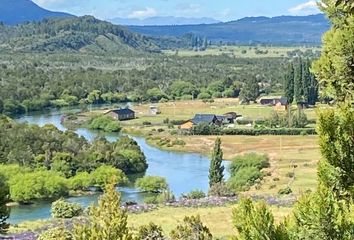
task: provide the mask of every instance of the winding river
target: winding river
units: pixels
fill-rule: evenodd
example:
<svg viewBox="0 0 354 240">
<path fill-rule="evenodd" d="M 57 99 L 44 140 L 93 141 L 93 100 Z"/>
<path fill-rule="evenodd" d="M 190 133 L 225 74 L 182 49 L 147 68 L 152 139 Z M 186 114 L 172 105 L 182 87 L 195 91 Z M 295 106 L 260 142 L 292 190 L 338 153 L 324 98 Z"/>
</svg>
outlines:
<svg viewBox="0 0 354 240">
<path fill-rule="evenodd" d="M 196 189 L 202 190 L 206 192 L 208 188 L 208 179 L 209 159 L 199 154 L 187 153 L 178 153 L 170 151 L 165 151 L 151 146 L 147 144 L 144 138 L 137 137 L 133 137 L 137 142 L 146 156 L 149 166 L 145 175 L 161 176 L 166 178 L 172 192 L 178 197 L 183 193 L 186 193 Z M 50 202 L 37 202 L 33 205 L 17 206 L 12 207 L 9 222 L 15 224 L 26 221 L 50 218 Z M 42 126 L 46 124 L 52 124 L 64 132 L 66 129 L 61 123 L 61 116 L 66 113 L 79 111 L 79 109 L 65 109 L 63 110 L 54 110 L 22 116 L 16 120 L 20 122 L 27 122 L 31 124 L 36 124 Z M 145 195 L 133 187 L 123 187 L 118 189 L 122 194 L 122 202 L 133 201 L 142 203 Z M 66 200 L 79 203 L 86 207 L 92 203 L 97 201 L 98 195 L 73 197 Z M 100 133 L 86 129 L 81 128 L 76 130 L 77 134 L 84 137 L 89 141 L 95 138 Z M 120 136 L 117 134 L 103 134 L 110 141 L 114 141 Z"/>
</svg>

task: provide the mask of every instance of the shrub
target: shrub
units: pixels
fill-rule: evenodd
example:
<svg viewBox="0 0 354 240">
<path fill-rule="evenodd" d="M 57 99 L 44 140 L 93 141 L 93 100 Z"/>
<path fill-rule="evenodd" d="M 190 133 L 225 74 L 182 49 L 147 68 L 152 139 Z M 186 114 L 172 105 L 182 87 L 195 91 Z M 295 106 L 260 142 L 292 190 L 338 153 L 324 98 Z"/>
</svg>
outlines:
<svg viewBox="0 0 354 240">
<path fill-rule="evenodd" d="M 222 183 L 217 183 L 210 187 L 208 194 L 210 196 L 222 197 L 226 197 L 235 196 L 235 192 L 230 189 L 224 182 L 220 182 Z"/>
<path fill-rule="evenodd" d="M 220 127 L 206 123 L 202 123 L 193 127 L 191 133 L 194 135 L 219 135 L 221 134 L 221 130 Z"/>
<path fill-rule="evenodd" d="M 306 135 L 316 135 L 317 133 L 315 128 L 267 128 L 251 129 L 243 128 L 245 129 L 239 128 L 229 128 L 227 129 L 223 129 L 220 134 L 227 135 L 247 135 L 251 136 L 268 135 L 301 135 L 305 133 L 306 131 Z M 199 134 L 193 133 L 197 136 Z"/>
<path fill-rule="evenodd" d="M 108 116 L 101 116 L 91 119 L 89 126 L 90 129 L 101 130 L 102 130 L 106 132 L 119 132 L 121 131 L 121 127 L 118 121 Z"/>
<path fill-rule="evenodd" d="M 290 178 L 294 178 L 295 174 L 292 172 L 288 172 L 286 175 L 286 177 Z"/>
<path fill-rule="evenodd" d="M 170 191 L 169 190 L 165 190 L 156 197 L 157 203 L 170 203 L 175 202 L 175 198 L 174 194 Z"/>
<path fill-rule="evenodd" d="M 37 240 L 73 240 L 74 238 L 72 234 L 67 230 L 63 227 L 58 227 L 56 228 L 50 229 L 40 234 Z"/>
<path fill-rule="evenodd" d="M 186 195 L 184 197 L 188 199 L 198 199 L 205 198 L 206 196 L 206 195 L 203 191 L 199 190 L 194 190 L 192 191 Z"/>
<path fill-rule="evenodd" d="M 83 213 L 83 209 L 81 205 L 77 203 L 70 203 L 62 199 L 60 199 L 52 203 L 51 212 L 53 218 L 66 218 L 66 219 L 75 217 L 79 216 Z"/>
<path fill-rule="evenodd" d="M 269 159 L 267 155 L 260 155 L 255 153 L 245 154 L 247 155 L 238 156 L 233 159 L 232 163 L 230 165 L 229 169 L 232 176 L 234 176 L 239 171 L 244 168 L 251 167 L 258 168 L 256 169 L 260 170 L 264 168 L 268 168 L 270 166 L 269 161 Z"/>
<path fill-rule="evenodd" d="M 147 225 L 142 226 L 138 229 L 137 238 L 135 239 L 144 240 L 162 240 L 166 239 L 164 236 L 162 228 L 159 226 L 158 226 L 151 222 Z"/>
<path fill-rule="evenodd" d="M 170 233 L 171 240 L 197 240 L 195 239 L 202 240 L 212 240 L 213 238 L 212 234 L 211 234 L 209 229 L 202 223 L 199 216 L 193 217 L 195 216 L 190 216 L 192 217 L 185 217 L 183 221 L 184 222 L 180 224 Z"/>
<path fill-rule="evenodd" d="M 142 124 L 145 126 L 149 126 L 153 124 L 152 123 L 148 121 L 144 121 Z"/>
<path fill-rule="evenodd" d="M 98 168 L 93 172 L 91 174 L 93 183 L 97 186 L 103 189 L 103 187 L 111 181 L 112 177 L 114 177 L 117 182 L 115 183 L 118 184 L 126 183 L 127 179 L 124 173 L 119 169 L 109 166 L 102 166 Z"/>
<path fill-rule="evenodd" d="M 206 92 L 203 92 L 199 94 L 197 98 L 201 100 L 211 99 L 211 95 L 210 94 Z"/>
<path fill-rule="evenodd" d="M 71 189 L 76 191 L 79 190 L 86 191 L 92 184 L 92 178 L 90 174 L 86 172 L 79 172 L 73 177 L 69 179 L 70 190 Z"/>
<path fill-rule="evenodd" d="M 241 169 L 228 180 L 228 186 L 232 189 L 236 191 L 242 191 L 246 190 L 251 186 L 254 184 L 257 179 L 262 179 L 263 175 L 260 171 L 260 170 L 255 167 L 245 167 Z"/>
<path fill-rule="evenodd" d="M 281 189 L 278 191 L 278 194 L 283 195 L 288 195 L 292 193 L 292 189 L 289 187 L 285 187 L 287 188 Z"/>
<path fill-rule="evenodd" d="M 145 176 L 145 177 L 138 179 L 135 184 L 136 186 L 137 187 L 142 190 L 148 192 L 156 193 L 160 193 L 168 189 L 168 185 L 165 178 L 156 176 Z"/>
</svg>

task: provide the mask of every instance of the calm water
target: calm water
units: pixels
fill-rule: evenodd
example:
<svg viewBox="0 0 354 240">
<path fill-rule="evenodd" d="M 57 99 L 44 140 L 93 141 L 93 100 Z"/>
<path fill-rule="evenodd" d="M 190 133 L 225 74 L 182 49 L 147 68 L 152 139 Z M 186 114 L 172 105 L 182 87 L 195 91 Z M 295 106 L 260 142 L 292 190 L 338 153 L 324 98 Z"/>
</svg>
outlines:
<svg viewBox="0 0 354 240">
<path fill-rule="evenodd" d="M 203 155 L 188 153 L 179 153 L 168 151 L 164 151 L 151 146 L 147 144 L 144 138 L 133 137 L 138 143 L 147 158 L 149 166 L 145 175 L 161 176 L 166 178 L 172 192 L 178 197 L 182 194 L 197 189 L 207 192 L 208 186 L 208 181 L 209 159 Z M 37 202 L 36 204 L 25 206 L 12 207 L 9 223 L 17 223 L 30 220 L 45 219 L 50 217 L 50 202 Z M 42 126 L 46 124 L 52 124 L 62 131 L 67 129 L 59 122 L 63 113 L 79 111 L 78 109 L 66 109 L 68 110 L 53 111 L 23 116 L 17 119 L 20 122 L 27 122 L 31 124 L 36 124 Z M 126 187 L 117 189 L 122 193 L 122 201 L 134 201 L 142 203 L 145 195 L 132 187 Z M 93 202 L 97 202 L 98 194 L 92 196 L 88 196 L 68 198 L 68 201 L 80 203 L 84 206 L 88 206 Z M 94 139 L 100 133 L 86 129 L 82 128 L 75 130 L 77 134 L 84 137 L 88 140 Z M 103 134 L 110 141 L 114 141 L 120 136 L 117 134 Z"/>
</svg>

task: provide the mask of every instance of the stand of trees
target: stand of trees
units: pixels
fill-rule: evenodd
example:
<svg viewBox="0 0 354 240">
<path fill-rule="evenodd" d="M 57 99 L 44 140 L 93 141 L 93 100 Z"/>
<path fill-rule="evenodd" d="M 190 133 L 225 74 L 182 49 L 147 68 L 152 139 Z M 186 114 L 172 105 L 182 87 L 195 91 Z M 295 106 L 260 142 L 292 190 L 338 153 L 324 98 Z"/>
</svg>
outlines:
<svg viewBox="0 0 354 240">
<path fill-rule="evenodd" d="M 294 102 L 299 103 L 305 103 L 311 105 L 315 105 L 316 101 L 318 101 L 319 96 L 318 89 L 318 83 L 315 75 L 310 72 L 311 64 L 309 59 L 304 60 L 301 58 L 299 58 L 289 64 L 284 78 L 284 94 L 287 98 L 290 103 Z"/>
</svg>

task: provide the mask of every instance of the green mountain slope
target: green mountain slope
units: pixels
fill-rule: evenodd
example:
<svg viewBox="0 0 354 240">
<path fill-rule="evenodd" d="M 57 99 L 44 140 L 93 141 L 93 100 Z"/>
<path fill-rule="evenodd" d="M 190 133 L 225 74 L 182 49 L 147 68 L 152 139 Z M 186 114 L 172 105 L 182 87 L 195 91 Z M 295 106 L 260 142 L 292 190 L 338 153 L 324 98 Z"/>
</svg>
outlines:
<svg viewBox="0 0 354 240">
<path fill-rule="evenodd" d="M 123 53 L 146 52 L 158 52 L 159 48 L 151 41 L 146 37 L 130 31 L 123 27 L 119 26 L 103 21 L 98 20 L 90 16 L 83 16 L 85 17 L 60 19 L 46 19 L 40 22 L 35 22 L 23 24 L 15 26 L 0 26 L 0 49 L 16 51 L 30 51 L 41 52 L 64 51 L 90 52 L 95 53 Z"/>
</svg>

